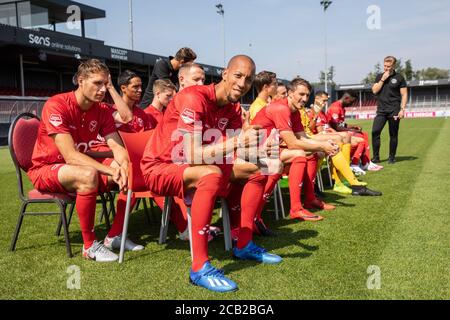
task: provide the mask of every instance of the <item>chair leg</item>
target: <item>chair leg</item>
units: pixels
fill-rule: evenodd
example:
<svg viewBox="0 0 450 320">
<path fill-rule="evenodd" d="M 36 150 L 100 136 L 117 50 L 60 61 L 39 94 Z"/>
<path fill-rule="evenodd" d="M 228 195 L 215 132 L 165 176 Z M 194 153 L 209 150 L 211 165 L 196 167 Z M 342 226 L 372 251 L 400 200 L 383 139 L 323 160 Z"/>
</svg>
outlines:
<svg viewBox="0 0 450 320">
<path fill-rule="evenodd" d="M 127 195 L 127 199 L 125 213 L 123 228 L 122 235 L 120 250 L 119 257 L 119 263 L 122 263 L 124 259 L 125 244 L 127 236 L 127 232 L 129 220 L 129 217 L 131 209 L 131 199 L 132 193 L 131 189 L 129 189 Z"/>
<path fill-rule="evenodd" d="M 13 237 L 11 242 L 10 251 L 14 251 L 16 247 L 16 245 L 23 220 L 27 206 L 28 206 L 28 202 L 23 202 L 21 206 L 18 219 Z"/>
<path fill-rule="evenodd" d="M 68 227 L 70 226 L 71 220 L 72 218 L 75 205 L 75 202 L 72 202 L 69 207 L 69 216 L 67 220 Z M 60 236 L 62 225 L 62 220 L 60 217 L 56 233 L 56 236 Z M 66 206 L 65 210 L 67 208 L 67 204 Z"/>
<path fill-rule="evenodd" d="M 160 231 L 159 244 L 162 244 L 166 242 L 168 230 L 169 218 L 171 210 L 172 201 L 172 197 L 167 197 L 166 195 L 164 202 L 164 208 L 162 214 Z"/>
<path fill-rule="evenodd" d="M 224 235 L 225 247 L 225 251 L 230 251 L 232 247 L 231 231 L 228 207 L 224 198 L 221 199 L 222 211 L 221 209 L 222 215 L 223 225 Z"/>
<path fill-rule="evenodd" d="M 278 201 L 277 188 L 275 188 L 272 194 L 273 196 L 274 205 L 275 209 L 275 217 L 278 222 L 279 218 L 279 214 Z"/>
<path fill-rule="evenodd" d="M 135 206 L 135 210 L 138 211 L 139 209 L 140 204 L 141 202 L 141 198 L 139 198 L 139 200 L 138 198 Z"/>
<path fill-rule="evenodd" d="M 150 224 L 149 210 L 148 209 L 146 198 L 142 198 L 142 200 L 144 208 L 144 212 L 146 216 L 149 223 Z"/>
<path fill-rule="evenodd" d="M 66 248 L 67 256 L 70 258 L 74 257 L 73 256 L 71 249 L 71 247 L 68 229 L 68 225 L 66 215 L 66 209 L 67 205 L 63 203 L 59 202 L 58 204 L 60 208 L 61 215 L 61 219 L 60 220 L 64 229 L 64 233 Z"/>
<path fill-rule="evenodd" d="M 189 239 L 190 249 L 191 259 L 193 262 L 193 252 L 192 235 L 192 229 L 191 212 L 191 208 L 189 207 L 187 207 L 187 217 L 188 221 Z"/>
<path fill-rule="evenodd" d="M 115 207 L 115 193 L 111 192 L 107 192 L 108 199 L 110 207 L 108 212 L 108 216 L 114 218 L 116 214 Z"/>
<path fill-rule="evenodd" d="M 280 203 L 281 212 L 283 219 L 286 218 L 284 205 L 283 200 L 281 188 L 279 183 L 278 181 L 276 187 L 278 191 L 279 205 Z"/>
<path fill-rule="evenodd" d="M 108 231 L 111 228 L 109 219 L 108 210 L 107 208 L 105 196 L 101 193 L 99 193 L 99 194 L 101 201 L 102 209 L 102 213 L 101 217 L 105 216 L 105 223 Z"/>
<path fill-rule="evenodd" d="M 329 181 L 330 188 L 331 188 L 333 187 L 333 183 L 331 171 L 329 157 L 326 158 L 327 169 L 328 173 Z"/>
</svg>

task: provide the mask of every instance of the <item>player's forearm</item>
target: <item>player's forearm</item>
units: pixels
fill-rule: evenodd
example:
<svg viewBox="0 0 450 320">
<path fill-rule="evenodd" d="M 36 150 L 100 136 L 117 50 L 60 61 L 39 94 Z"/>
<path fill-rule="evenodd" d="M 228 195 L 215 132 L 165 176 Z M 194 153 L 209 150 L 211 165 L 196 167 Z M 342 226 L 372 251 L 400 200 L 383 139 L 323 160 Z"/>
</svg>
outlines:
<svg viewBox="0 0 450 320">
<path fill-rule="evenodd" d="M 298 149 L 306 151 L 315 152 L 322 151 L 322 149 L 321 144 L 315 141 L 308 139 L 303 138 L 301 139 L 296 139 L 296 141 L 287 143 L 288 147 L 288 149 Z"/>
<path fill-rule="evenodd" d="M 126 169 L 128 168 L 129 160 L 128 155 L 126 151 L 122 146 L 118 145 L 113 148 L 112 149 L 113 156 L 115 161 L 122 167 Z"/>
<path fill-rule="evenodd" d="M 112 169 L 102 164 L 90 157 L 86 155 L 75 150 L 69 153 L 65 158 L 65 162 L 69 165 L 84 166 L 89 166 L 94 168 L 100 172 L 100 173 L 108 175 L 112 175 Z"/>
<path fill-rule="evenodd" d="M 408 95 L 406 94 L 402 94 L 401 106 L 401 110 L 405 111 L 408 100 Z"/>
<path fill-rule="evenodd" d="M 123 99 L 115 89 L 113 86 L 109 89 L 109 92 L 113 100 L 121 119 L 123 123 L 127 123 L 132 120 L 133 115 L 132 111 L 128 106 Z"/>
<path fill-rule="evenodd" d="M 372 91 L 374 95 L 378 94 L 381 90 L 383 86 L 384 82 L 380 80 L 380 81 L 374 84 L 372 88 Z"/>
</svg>

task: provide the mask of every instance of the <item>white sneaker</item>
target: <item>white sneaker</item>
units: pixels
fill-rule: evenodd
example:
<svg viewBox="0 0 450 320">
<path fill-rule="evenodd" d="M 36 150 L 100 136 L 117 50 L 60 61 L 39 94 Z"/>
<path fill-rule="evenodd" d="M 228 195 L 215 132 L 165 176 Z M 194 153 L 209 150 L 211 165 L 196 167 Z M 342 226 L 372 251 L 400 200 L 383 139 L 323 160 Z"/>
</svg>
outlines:
<svg viewBox="0 0 450 320">
<path fill-rule="evenodd" d="M 122 239 L 121 235 L 110 238 L 107 236 L 104 241 L 104 246 L 111 250 L 120 250 L 121 243 Z M 144 246 L 136 244 L 129 239 L 127 238 L 125 242 L 125 251 L 139 251 L 144 249 Z"/>
<path fill-rule="evenodd" d="M 94 260 L 98 262 L 113 262 L 118 260 L 119 258 L 116 254 L 112 252 L 104 245 L 100 242 L 96 241 L 94 241 L 92 245 L 86 250 L 83 245 L 82 252 L 82 256 L 87 259 L 92 260 Z"/>
<path fill-rule="evenodd" d="M 183 241 L 189 241 L 189 230 L 187 226 L 184 232 L 179 232 L 179 239 Z M 214 237 L 209 231 L 208 236 L 208 242 L 212 241 L 214 238 Z M 210 229 L 211 231 L 211 226 Z"/>
<path fill-rule="evenodd" d="M 350 165 L 350 169 L 351 168 L 355 175 L 360 176 L 360 175 L 364 175 L 367 173 L 364 170 L 359 167 L 359 165 Z"/>
<path fill-rule="evenodd" d="M 371 160 L 369 163 L 362 167 L 364 168 L 361 169 L 368 171 L 378 171 L 384 168 L 383 167 L 383 166 L 378 165 L 374 163 Z"/>
</svg>

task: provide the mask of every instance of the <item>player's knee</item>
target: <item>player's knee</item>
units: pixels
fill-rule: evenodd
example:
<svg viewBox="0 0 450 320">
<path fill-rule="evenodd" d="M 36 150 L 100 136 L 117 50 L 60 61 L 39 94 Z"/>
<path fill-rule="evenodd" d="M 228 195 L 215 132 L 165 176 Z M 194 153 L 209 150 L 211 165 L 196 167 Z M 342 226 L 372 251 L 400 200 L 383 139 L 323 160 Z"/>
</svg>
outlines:
<svg viewBox="0 0 450 320">
<path fill-rule="evenodd" d="M 305 151 L 303 150 L 294 150 L 293 154 L 293 158 L 301 157 L 305 157 L 307 156 Z"/>
<path fill-rule="evenodd" d="M 94 189 L 98 187 L 98 172 L 95 168 L 89 167 L 84 167 L 77 172 L 80 183 L 79 184 L 80 188 L 90 190 Z"/>
<path fill-rule="evenodd" d="M 209 175 L 214 174 L 218 174 L 216 175 L 222 176 L 222 172 L 220 168 L 216 166 L 210 165 L 212 166 L 205 166 L 203 170 L 202 169 L 202 174 L 201 178 L 202 178 Z"/>
</svg>

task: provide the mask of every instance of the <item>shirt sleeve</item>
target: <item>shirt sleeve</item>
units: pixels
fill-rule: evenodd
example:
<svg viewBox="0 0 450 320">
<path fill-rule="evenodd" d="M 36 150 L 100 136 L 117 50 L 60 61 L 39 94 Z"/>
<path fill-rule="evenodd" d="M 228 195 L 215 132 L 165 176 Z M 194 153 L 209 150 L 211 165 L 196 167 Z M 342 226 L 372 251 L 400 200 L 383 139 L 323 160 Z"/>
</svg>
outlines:
<svg viewBox="0 0 450 320">
<path fill-rule="evenodd" d="M 42 120 L 40 120 L 44 123 L 48 136 L 60 133 L 66 133 L 70 134 L 70 118 L 66 111 L 68 107 L 63 100 L 55 99 L 51 99 L 45 103 L 42 113 Z"/>
<path fill-rule="evenodd" d="M 291 114 L 292 130 L 295 133 L 297 133 L 305 131 L 303 126 L 301 117 L 300 112 L 294 112 L 294 114 Z"/>
<path fill-rule="evenodd" d="M 338 108 L 332 106 L 328 109 L 327 114 L 327 119 L 329 123 L 339 124 L 341 122 L 340 120 L 341 116 L 340 111 Z"/>
<path fill-rule="evenodd" d="M 102 122 L 100 127 L 99 134 L 104 137 L 112 133 L 117 132 L 114 118 L 113 117 L 110 106 L 106 104 L 101 104 L 100 107 L 101 113 L 100 118 Z"/>
<path fill-rule="evenodd" d="M 155 75 L 157 79 L 169 79 L 170 75 L 169 69 L 168 67 L 168 63 L 171 63 L 164 60 L 165 59 L 161 60 L 155 65 L 153 74 Z"/>
<path fill-rule="evenodd" d="M 293 124 L 291 120 L 291 113 L 289 109 L 290 108 L 285 108 L 284 106 L 281 108 L 275 105 L 270 108 L 266 110 L 266 114 L 270 120 L 271 119 L 274 123 L 277 130 L 281 131 L 289 131 L 293 132 Z M 299 117 L 300 126 L 301 125 L 301 121 Z"/>
<path fill-rule="evenodd" d="M 401 79 L 399 87 L 402 88 L 406 88 L 407 86 L 407 82 L 403 76 L 401 76 Z"/>
<path fill-rule="evenodd" d="M 174 99 L 172 100 L 175 106 L 179 113 L 179 118 L 177 126 L 178 130 L 185 132 L 192 133 L 196 130 L 202 130 L 202 121 L 205 115 L 204 101 L 203 97 L 199 96 L 194 92 L 190 91 L 176 95 Z"/>
</svg>

